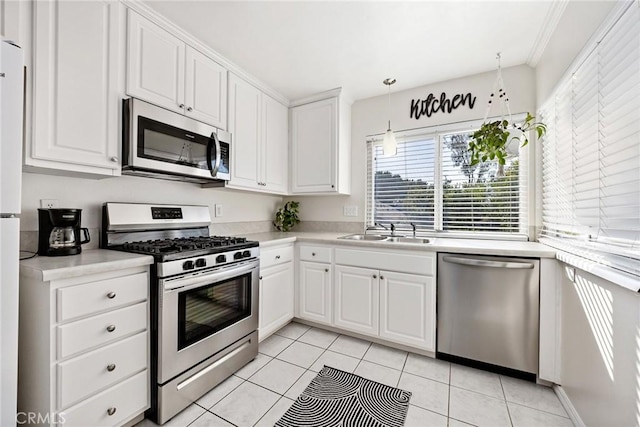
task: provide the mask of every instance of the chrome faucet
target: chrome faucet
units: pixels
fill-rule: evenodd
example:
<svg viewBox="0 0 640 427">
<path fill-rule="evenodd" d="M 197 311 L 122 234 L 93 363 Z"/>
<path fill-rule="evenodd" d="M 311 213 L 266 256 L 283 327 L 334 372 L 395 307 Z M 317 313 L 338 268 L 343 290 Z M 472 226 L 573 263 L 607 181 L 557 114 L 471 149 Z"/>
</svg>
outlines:
<svg viewBox="0 0 640 427">
<path fill-rule="evenodd" d="M 410 223 L 410 224 L 412 228 L 413 237 L 415 240 L 416 236 L 416 225 L 414 223 Z"/>
<path fill-rule="evenodd" d="M 391 234 L 390 232 L 390 234 L 392 237 L 396 235 L 395 232 L 395 230 L 396 228 L 394 223 L 390 223 Z"/>
</svg>

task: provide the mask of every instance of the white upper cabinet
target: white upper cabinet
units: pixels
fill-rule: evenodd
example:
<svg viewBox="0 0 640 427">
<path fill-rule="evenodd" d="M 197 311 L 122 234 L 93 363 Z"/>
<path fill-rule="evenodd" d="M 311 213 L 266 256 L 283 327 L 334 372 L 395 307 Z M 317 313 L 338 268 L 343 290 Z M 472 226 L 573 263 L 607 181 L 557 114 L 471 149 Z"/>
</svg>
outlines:
<svg viewBox="0 0 640 427">
<path fill-rule="evenodd" d="M 226 129 L 227 72 L 225 68 L 152 22 L 129 9 L 128 14 L 128 54 L 127 77 L 127 94 L 207 123 L 222 129 Z"/>
<path fill-rule="evenodd" d="M 341 97 L 339 91 L 332 91 L 330 97 L 309 102 L 302 101 L 298 102 L 290 109 L 292 154 L 291 163 L 291 194 L 350 194 L 350 107 Z"/>
<path fill-rule="evenodd" d="M 286 194 L 287 190 L 288 164 L 288 112 L 286 107 L 234 74 L 230 74 L 229 81 L 229 130 L 232 134 L 231 177 L 227 186 L 233 188 L 280 194 Z"/>
<path fill-rule="evenodd" d="M 123 36 L 123 7 L 119 1 L 100 1 L 84 2 L 50 1 L 32 3 L 34 9 L 33 104 L 33 133 L 25 148 L 25 169 L 63 170 L 94 176 L 111 176 L 120 174 L 119 147 L 121 100 L 124 94 L 121 76 L 124 65 Z"/>
</svg>

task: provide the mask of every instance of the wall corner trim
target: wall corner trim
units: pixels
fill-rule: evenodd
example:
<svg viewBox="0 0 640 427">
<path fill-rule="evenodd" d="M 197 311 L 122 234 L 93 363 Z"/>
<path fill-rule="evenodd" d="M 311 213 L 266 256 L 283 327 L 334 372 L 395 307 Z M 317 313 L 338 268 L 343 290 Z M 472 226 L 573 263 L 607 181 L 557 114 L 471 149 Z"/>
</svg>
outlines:
<svg viewBox="0 0 640 427">
<path fill-rule="evenodd" d="M 570 0 L 561 0 L 552 2 L 545 17 L 544 25 L 541 27 L 527 59 L 526 63 L 532 67 L 536 67 L 544 52 Z"/>
<path fill-rule="evenodd" d="M 577 427 L 586 427 L 585 423 L 582 420 L 578 412 L 570 400 L 568 396 L 562 387 L 558 385 L 554 385 L 553 389 L 567 413 L 573 424 Z"/>
</svg>

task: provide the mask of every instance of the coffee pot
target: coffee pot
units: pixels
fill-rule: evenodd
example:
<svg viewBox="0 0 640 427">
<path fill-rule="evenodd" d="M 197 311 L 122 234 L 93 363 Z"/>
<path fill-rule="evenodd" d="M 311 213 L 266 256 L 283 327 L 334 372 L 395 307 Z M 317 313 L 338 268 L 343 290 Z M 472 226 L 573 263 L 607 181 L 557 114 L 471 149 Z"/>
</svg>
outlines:
<svg viewBox="0 0 640 427">
<path fill-rule="evenodd" d="M 81 227 L 81 209 L 38 209 L 39 229 L 38 254 L 46 256 L 58 256 L 73 255 L 81 253 L 81 245 L 90 241 L 89 229 Z"/>
</svg>

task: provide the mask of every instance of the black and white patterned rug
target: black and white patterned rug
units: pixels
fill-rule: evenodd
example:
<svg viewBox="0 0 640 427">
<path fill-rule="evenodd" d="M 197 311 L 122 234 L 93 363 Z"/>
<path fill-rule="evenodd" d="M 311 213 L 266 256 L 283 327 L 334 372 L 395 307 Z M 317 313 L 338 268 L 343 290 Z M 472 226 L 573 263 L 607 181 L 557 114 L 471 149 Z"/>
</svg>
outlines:
<svg viewBox="0 0 640 427">
<path fill-rule="evenodd" d="M 360 376 L 325 366 L 275 425 L 281 427 L 320 426 L 333 426 L 348 427 L 352 426 L 403 427 L 406 418 L 411 392 L 392 387 L 360 377 Z"/>
</svg>

